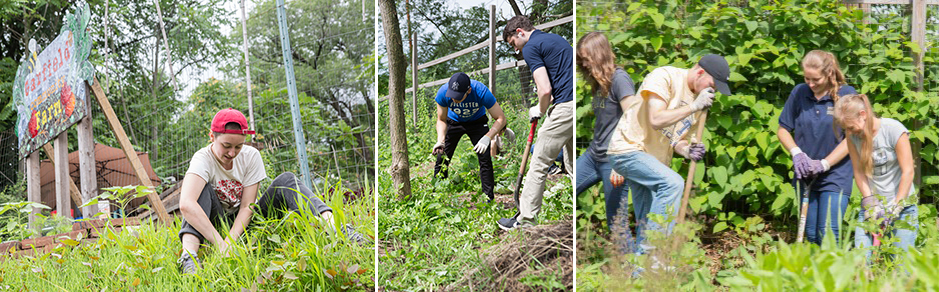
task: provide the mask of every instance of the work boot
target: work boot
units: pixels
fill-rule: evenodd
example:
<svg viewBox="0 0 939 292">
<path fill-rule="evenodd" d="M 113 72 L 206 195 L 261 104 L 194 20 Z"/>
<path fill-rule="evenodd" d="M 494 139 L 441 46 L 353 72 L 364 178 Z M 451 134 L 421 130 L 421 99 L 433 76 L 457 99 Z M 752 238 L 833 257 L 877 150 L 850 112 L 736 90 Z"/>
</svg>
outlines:
<svg viewBox="0 0 939 292">
<path fill-rule="evenodd" d="M 190 253 L 185 250 L 184 249 L 181 255 L 177 262 L 180 267 L 181 272 L 184 274 L 195 274 L 202 262 L 197 255 L 193 254 L 190 257 Z"/>
</svg>

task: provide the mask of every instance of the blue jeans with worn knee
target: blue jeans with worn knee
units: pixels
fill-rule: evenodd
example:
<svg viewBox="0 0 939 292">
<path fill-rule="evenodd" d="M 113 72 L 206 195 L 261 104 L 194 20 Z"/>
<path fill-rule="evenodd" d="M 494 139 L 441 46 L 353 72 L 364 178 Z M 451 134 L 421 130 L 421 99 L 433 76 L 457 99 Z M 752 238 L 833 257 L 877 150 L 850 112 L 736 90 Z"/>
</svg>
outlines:
<svg viewBox="0 0 939 292">
<path fill-rule="evenodd" d="M 645 253 L 655 248 L 646 241 L 648 231 L 656 231 L 669 233 L 674 226 L 680 203 L 684 182 L 681 176 L 668 166 L 663 164 L 650 154 L 638 151 L 610 156 L 614 169 L 625 178 L 632 193 L 634 209 L 637 222 L 637 232 L 636 241 L 639 253 Z M 667 227 L 663 229 L 658 223 L 648 219 L 649 213 L 661 215 L 665 220 Z"/>
<path fill-rule="evenodd" d="M 897 247 L 905 251 L 914 245 L 916 241 L 918 229 L 918 210 L 916 204 L 905 208 L 901 211 L 899 220 L 907 222 L 914 229 L 901 229 L 895 227 L 890 234 L 883 234 L 887 236 L 897 237 L 897 242 L 892 243 Z M 855 229 L 855 247 L 867 249 L 866 254 L 869 259 L 871 252 L 870 248 L 873 244 L 871 235 L 860 226 Z M 865 221 L 863 209 L 858 216 L 859 223 Z"/>
<path fill-rule="evenodd" d="M 610 176 L 612 169 L 612 164 L 610 161 L 602 162 L 595 160 L 589 152 L 585 151 L 576 161 L 576 193 L 578 196 L 583 192 L 597 183 L 602 181 L 606 210 L 606 219 L 611 232 L 617 237 L 616 233 L 619 232 L 618 239 L 625 241 L 617 245 L 626 253 L 633 252 L 630 248 L 632 237 L 628 222 L 625 215 L 618 222 L 616 217 L 620 209 L 627 210 L 628 183 L 618 187 L 614 187 L 610 180 Z"/>
<path fill-rule="evenodd" d="M 843 194 L 842 192 L 816 191 L 812 190 L 809 195 L 809 203 L 806 221 L 805 234 L 807 241 L 820 245 L 825 235 L 830 231 L 835 236 L 836 242 L 840 242 L 840 237 L 839 232 L 843 223 L 843 217 L 849 202 L 849 194 Z"/>
</svg>

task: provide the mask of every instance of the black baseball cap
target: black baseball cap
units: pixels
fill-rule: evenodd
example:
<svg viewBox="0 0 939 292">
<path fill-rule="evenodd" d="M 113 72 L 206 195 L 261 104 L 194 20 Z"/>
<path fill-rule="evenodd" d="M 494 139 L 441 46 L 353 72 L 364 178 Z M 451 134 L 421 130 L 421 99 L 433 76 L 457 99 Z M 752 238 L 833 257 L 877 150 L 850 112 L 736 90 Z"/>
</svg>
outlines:
<svg viewBox="0 0 939 292">
<path fill-rule="evenodd" d="M 467 92 L 470 87 L 470 78 L 466 74 L 462 72 L 458 72 L 453 75 L 449 80 L 446 95 L 447 98 L 457 99 L 461 98 Z"/>
<path fill-rule="evenodd" d="M 718 91 L 725 95 L 732 95 L 731 91 L 728 84 L 729 73 L 729 66 L 724 57 L 714 54 L 707 54 L 701 58 L 698 64 L 703 69 L 710 75 L 712 76 L 716 87 Z"/>
</svg>

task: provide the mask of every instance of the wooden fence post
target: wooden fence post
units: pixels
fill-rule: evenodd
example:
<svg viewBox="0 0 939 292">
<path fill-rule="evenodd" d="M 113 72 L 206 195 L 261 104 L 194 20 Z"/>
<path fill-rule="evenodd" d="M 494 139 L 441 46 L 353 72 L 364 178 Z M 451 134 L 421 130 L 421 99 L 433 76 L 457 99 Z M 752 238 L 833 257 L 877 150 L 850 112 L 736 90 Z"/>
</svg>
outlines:
<svg viewBox="0 0 939 292">
<path fill-rule="evenodd" d="M 97 195 L 97 188 L 96 165 L 94 149 L 93 133 L 92 110 L 90 103 L 92 100 L 89 96 L 82 105 L 85 107 L 86 113 L 85 117 L 77 123 L 77 127 L 79 160 L 79 175 L 81 189 L 80 193 L 82 202 L 88 202 Z M 82 208 L 82 218 L 90 218 L 96 214 L 99 210 L 98 205 L 93 205 Z M 86 92 L 91 92 L 90 87 L 86 85 Z"/>
<path fill-rule="evenodd" d="M 26 159 L 27 181 L 27 200 L 30 202 L 41 203 L 41 194 L 40 190 L 41 186 L 40 179 L 40 166 L 39 153 L 35 151 L 27 155 Z M 28 225 L 30 229 L 37 229 L 36 222 L 39 216 L 36 216 L 41 210 L 34 208 L 28 217 Z"/>
<path fill-rule="evenodd" d="M 55 157 L 50 157 L 50 160 L 55 160 L 54 168 L 55 178 L 55 188 L 56 210 L 59 215 L 68 218 L 72 218 L 71 212 L 71 201 L 69 184 L 71 180 L 69 176 L 68 149 L 67 131 L 64 131 L 54 139 L 54 145 L 53 150 Z"/>
</svg>

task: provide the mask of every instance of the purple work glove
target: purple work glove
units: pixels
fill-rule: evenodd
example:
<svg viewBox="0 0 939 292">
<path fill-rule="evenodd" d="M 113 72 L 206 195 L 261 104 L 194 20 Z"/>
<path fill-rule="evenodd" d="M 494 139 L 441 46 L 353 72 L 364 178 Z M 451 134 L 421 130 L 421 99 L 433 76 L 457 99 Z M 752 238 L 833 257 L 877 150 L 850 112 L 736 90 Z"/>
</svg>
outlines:
<svg viewBox="0 0 939 292">
<path fill-rule="evenodd" d="M 793 166 L 795 174 L 796 179 L 808 178 L 809 163 L 811 160 L 807 154 L 801 152 L 801 149 L 798 154 L 793 155 Z"/>
<path fill-rule="evenodd" d="M 881 202 L 875 196 L 871 195 L 863 198 L 861 202 L 862 206 L 866 212 L 864 217 L 868 220 L 876 220 L 881 219 L 885 217 L 886 213 L 885 209 Z"/>
<path fill-rule="evenodd" d="M 695 161 L 699 161 L 703 158 L 706 151 L 704 144 L 700 143 L 685 143 L 684 142 L 680 145 L 676 145 L 674 149 L 676 153 L 688 159 Z"/>
<path fill-rule="evenodd" d="M 814 177 L 826 172 L 830 169 L 830 164 L 824 159 L 819 160 L 810 160 L 808 163 L 808 167 L 807 172 L 803 173 L 804 177 Z"/>
<path fill-rule="evenodd" d="M 702 143 L 691 143 L 689 149 L 689 158 L 694 161 L 699 161 L 703 159 L 705 155 L 706 151 L 706 146 Z"/>
</svg>

